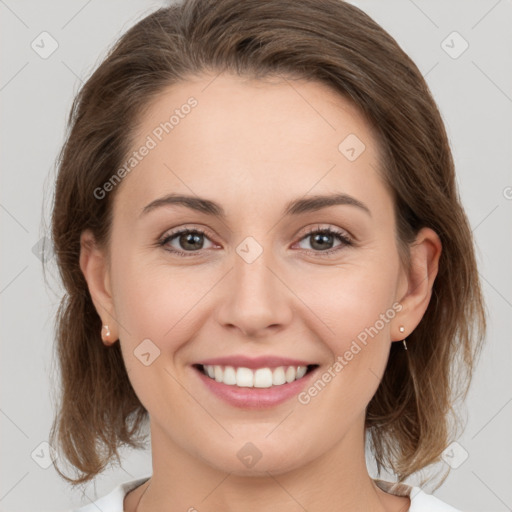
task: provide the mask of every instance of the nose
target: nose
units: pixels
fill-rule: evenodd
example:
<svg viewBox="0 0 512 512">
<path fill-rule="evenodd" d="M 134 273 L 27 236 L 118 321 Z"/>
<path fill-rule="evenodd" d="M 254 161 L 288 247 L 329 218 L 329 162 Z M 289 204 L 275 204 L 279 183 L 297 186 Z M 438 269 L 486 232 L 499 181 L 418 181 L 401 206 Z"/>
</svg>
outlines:
<svg viewBox="0 0 512 512">
<path fill-rule="evenodd" d="M 276 269 L 275 261 L 272 257 L 270 250 L 264 250 L 258 258 L 250 263 L 238 254 L 234 255 L 234 267 L 225 280 L 217 313 L 217 320 L 224 328 L 237 329 L 246 337 L 257 338 L 268 336 L 270 331 L 275 332 L 288 325 L 292 317 L 292 307 L 291 302 L 293 295 Z"/>
</svg>

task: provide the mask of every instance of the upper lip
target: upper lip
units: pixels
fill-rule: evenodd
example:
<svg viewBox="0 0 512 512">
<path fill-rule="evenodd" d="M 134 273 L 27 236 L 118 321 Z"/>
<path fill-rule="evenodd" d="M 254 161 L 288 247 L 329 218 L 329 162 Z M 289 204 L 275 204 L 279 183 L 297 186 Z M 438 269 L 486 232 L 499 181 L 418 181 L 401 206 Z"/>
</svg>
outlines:
<svg viewBox="0 0 512 512">
<path fill-rule="evenodd" d="M 241 355 L 237 356 L 231 356 L 212 358 L 200 361 L 195 364 L 200 365 L 213 365 L 224 366 L 243 367 L 253 369 L 268 367 L 293 366 L 308 366 L 316 363 L 314 363 L 302 360 L 273 356 L 261 356 L 253 358 Z"/>
</svg>

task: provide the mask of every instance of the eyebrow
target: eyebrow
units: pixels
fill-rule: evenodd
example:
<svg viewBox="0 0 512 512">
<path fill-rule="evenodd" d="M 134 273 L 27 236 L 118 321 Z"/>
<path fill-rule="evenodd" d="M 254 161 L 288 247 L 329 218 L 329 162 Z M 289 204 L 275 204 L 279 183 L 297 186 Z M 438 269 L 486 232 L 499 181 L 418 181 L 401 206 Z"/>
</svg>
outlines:
<svg viewBox="0 0 512 512">
<path fill-rule="evenodd" d="M 326 195 L 317 195 L 290 201 L 286 206 L 283 212 L 283 216 L 298 215 L 337 205 L 348 205 L 357 207 L 371 216 L 371 211 L 366 205 L 357 199 L 349 195 L 341 193 Z M 211 200 L 194 196 L 174 194 L 169 194 L 153 201 L 144 207 L 139 216 L 144 215 L 160 207 L 171 205 L 177 205 L 182 206 L 225 220 L 227 216 L 222 206 Z"/>
</svg>

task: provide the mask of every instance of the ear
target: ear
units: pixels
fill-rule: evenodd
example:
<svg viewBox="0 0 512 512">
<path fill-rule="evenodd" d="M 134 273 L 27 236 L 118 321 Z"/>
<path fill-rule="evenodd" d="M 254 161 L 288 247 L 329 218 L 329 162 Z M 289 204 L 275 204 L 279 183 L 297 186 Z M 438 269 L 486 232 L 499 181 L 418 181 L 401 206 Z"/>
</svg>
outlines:
<svg viewBox="0 0 512 512">
<path fill-rule="evenodd" d="M 102 329 L 103 342 L 107 345 L 111 345 L 118 340 L 118 326 L 116 320 L 114 306 L 111 293 L 110 272 L 108 262 L 108 258 L 104 250 L 98 247 L 94 237 L 90 230 L 86 230 L 82 232 L 80 239 L 80 267 L 87 282 L 89 291 L 96 310 L 101 319 L 103 326 L 108 326 L 110 333 L 106 332 Z"/>
<path fill-rule="evenodd" d="M 438 272 L 438 264 L 442 249 L 442 244 L 436 232 L 429 228 L 424 227 L 419 231 L 414 242 L 410 247 L 410 270 L 406 271 L 405 280 L 408 289 L 399 300 L 403 308 L 395 318 L 392 335 L 395 342 L 405 339 L 419 324 L 427 308 L 431 298 L 433 285 Z M 402 334 L 399 330 L 400 325 L 404 326 L 405 330 Z"/>
</svg>

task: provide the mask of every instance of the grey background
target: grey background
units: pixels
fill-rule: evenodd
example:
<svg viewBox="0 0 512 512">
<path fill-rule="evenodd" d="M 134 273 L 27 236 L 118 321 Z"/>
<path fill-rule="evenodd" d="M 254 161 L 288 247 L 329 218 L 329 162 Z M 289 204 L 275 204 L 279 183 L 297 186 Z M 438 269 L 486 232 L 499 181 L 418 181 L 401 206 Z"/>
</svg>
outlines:
<svg viewBox="0 0 512 512">
<path fill-rule="evenodd" d="M 0 199 L 1 252 L 0 299 L 0 325 L 2 333 L 0 426 L 1 430 L 0 510 L 5 511 L 55 511 L 85 504 L 106 493 L 121 482 L 152 473 L 150 453 L 124 451 L 123 468 L 111 468 L 87 486 L 84 496 L 61 479 L 51 465 L 44 470 L 45 453 L 54 407 L 51 383 L 53 323 L 60 292 L 54 266 L 50 266 L 50 289 L 45 285 L 37 250 L 40 240 L 46 235 L 55 175 L 54 162 L 64 138 L 65 124 L 73 96 L 116 39 L 134 23 L 164 3 L 156 0 L 90 0 L 56 1 L 0 0 L 1 73 L 0 86 L 2 161 Z M 487 343 L 462 414 L 467 415 L 467 427 L 448 459 L 452 465 L 458 465 L 435 495 L 462 510 L 487 512 L 512 510 L 512 346 L 509 335 L 512 325 L 512 173 L 511 125 L 512 115 L 512 2 L 508 0 L 455 1 L 409 0 L 364 0 L 352 2 L 364 10 L 392 34 L 424 74 L 444 117 L 456 162 L 460 192 L 476 238 L 478 260 L 489 316 Z M 59 43 L 55 52 L 44 60 L 30 45 L 45 30 Z M 470 45 L 465 52 L 455 58 L 465 42 L 457 36 L 448 37 L 455 30 Z"/>
</svg>

